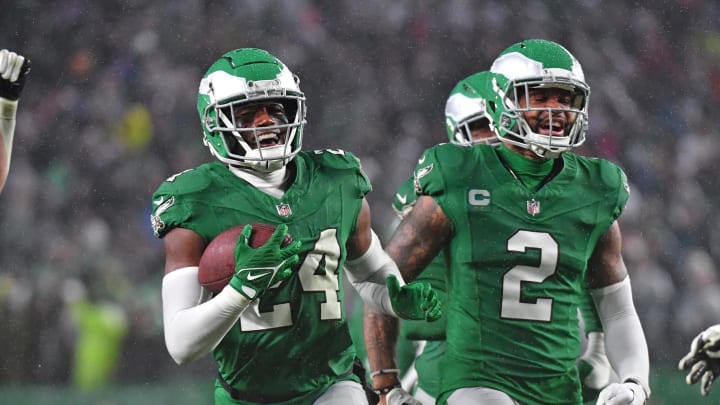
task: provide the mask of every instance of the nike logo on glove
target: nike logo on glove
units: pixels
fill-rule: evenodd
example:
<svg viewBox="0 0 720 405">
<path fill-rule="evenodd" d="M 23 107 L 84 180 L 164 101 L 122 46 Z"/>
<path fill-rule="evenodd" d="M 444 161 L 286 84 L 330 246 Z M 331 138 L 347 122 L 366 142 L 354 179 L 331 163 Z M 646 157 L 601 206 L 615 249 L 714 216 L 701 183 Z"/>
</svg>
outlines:
<svg viewBox="0 0 720 405">
<path fill-rule="evenodd" d="M 272 270 L 265 270 L 258 274 L 254 274 L 253 275 L 252 270 L 245 270 L 251 272 L 246 276 L 246 280 L 251 281 L 253 281 L 264 277 L 268 275 L 272 274 Z"/>
</svg>

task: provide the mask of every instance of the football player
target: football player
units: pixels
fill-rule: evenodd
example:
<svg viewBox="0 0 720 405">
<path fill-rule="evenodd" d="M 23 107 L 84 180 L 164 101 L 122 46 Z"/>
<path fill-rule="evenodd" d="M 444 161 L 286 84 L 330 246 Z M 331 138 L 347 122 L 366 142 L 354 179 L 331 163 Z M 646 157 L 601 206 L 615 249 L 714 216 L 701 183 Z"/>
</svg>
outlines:
<svg viewBox="0 0 720 405">
<path fill-rule="evenodd" d="M 711 326 L 696 336 L 691 343 L 690 351 L 679 361 L 679 369 L 687 371 L 686 382 L 691 385 L 700 382 L 700 391 L 703 396 L 707 396 L 714 381 L 720 373 L 720 324 Z"/>
<path fill-rule="evenodd" d="M 245 48 L 228 52 L 212 64 L 200 82 L 197 106 L 206 145 L 217 160 L 169 177 L 154 194 L 151 220 L 155 233 L 164 240 L 166 261 L 162 290 L 165 341 L 169 354 L 180 365 L 211 352 L 219 367 L 214 394 L 216 404 L 294 403 L 335 404 L 365 404 L 371 401 L 361 383 L 365 373 L 357 370 L 353 344 L 345 321 L 342 291 L 342 268 L 362 298 L 383 313 L 409 319 L 438 319 L 441 305 L 429 284 L 405 286 L 395 264 L 387 256 L 370 226 L 370 212 L 365 196 L 372 187 L 353 154 L 340 150 L 301 150 L 306 113 L 305 98 L 299 87 L 297 78 L 280 60 L 262 49 Z M 225 288 L 212 297 L 197 281 L 198 265 L 205 247 L 215 236 L 233 225 L 261 222 L 278 226 L 266 244 L 256 249 L 248 247 L 249 225 L 238 237 L 235 249 L 236 273 Z M 282 248 L 281 242 L 288 232 L 295 242 Z"/>
<path fill-rule="evenodd" d="M 439 391 L 439 362 L 445 350 L 445 335 L 446 321 L 445 312 L 440 320 L 435 322 L 415 321 L 406 321 L 401 323 L 401 332 L 402 338 L 414 341 L 418 350 L 412 369 L 401 376 L 393 355 L 396 338 L 397 324 L 394 318 L 388 317 L 366 305 L 364 317 L 365 344 L 368 355 L 374 387 L 388 405 L 413 404 L 434 404 Z M 493 100 L 492 85 L 492 80 L 496 75 L 489 72 L 478 72 L 458 82 L 452 91 L 446 103 L 445 112 L 447 135 L 450 143 L 462 146 L 471 146 L 477 144 L 485 144 L 496 145 L 499 141 L 490 127 L 489 117 L 485 106 L 486 100 Z M 428 281 L 438 293 L 442 303 L 446 301 L 445 284 L 445 273 L 448 266 L 445 252 L 441 252 L 422 272 L 415 281 Z M 400 220 L 411 211 L 417 199 L 412 176 L 398 188 L 392 206 Z M 405 389 L 413 389 L 414 400 L 408 396 Z"/>
<path fill-rule="evenodd" d="M 515 405 L 522 403 L 547 404 L 582 404 L 581 384 L 575 363 L 580 350 L 577 308 L 583 285 L 587 282 L 602 324 L 607 355 L 621 382 L 608 385 L 599 394 L 598 405 L 643 404 L 650 395 L 648 354 L 644 334 L 632 300 L 630 282 L 621 254 L 621 232 L 617 221 L 630 194 L 623 170 L 606 160 L 579 156 L 570 151 L 585 141 L 589 92 L 579 61 L 560 44 L 543 40 L 526 40 L 508 47 L 494 62 L 490 70 L 508 79 L 497 85 L 501 100 L 490 111 L 495 131 L 502 144 L 498 147 L 479 145 L 469 148 L 444 143 L 425 150 L 415 169 L 414 180 L 418 198 L 412 210 L 404 217 L 386 248 L 407 281 L 414 280 L 442 249 L 447 249 L 452 267 L 447 279 L 447 345 L 441 367 L 439 403 Z"/>
<path fill-rule="evenodd" d="M 3 48 L 0 52 L 0 138 L 3 140 L 0 143 L 0 192 L 4 187 L 9 171 L 16 119 L 16 115 L 18 104 L 18 100 L 25 83 L 26 77 L 30 70 L 30 60 L 21 55 Z"/>
<path fill-rule="evenodd" d="M 450 143 L 465 146 L 480 144 L 499 145 L 499 141 L 491 125 L 492 121 L 489 111 L 496 104 L 502 102 L 497 91 L 498 86 L 504 82 L 505 77 L 489 72 L 478 72 L 458 82 L 451 92 L 445 106 L 445 118 L 447 134 Z M 414 397 L 424 405 L 434 404 L 439 393 L 439 364 L 445 349 L 446 312 L 440 322 L 404 321 L 401 326 L 401 337 L 415 342 L 419 353 L 413 365 L 416 381 Z M 602 328 L 589 293 L 584 293 L 580 307 L 584 322 L 587 344 L 586 350 L 578 361 L 580 378 L 583 383 L 583 403 L 594 404 L 601 389 L 609 384 L 611 369 L 605 353 Z M 394 363 L 392 345 L 395 340 L 393 336 L 377 339 L 379 334 L 397 330 L 397 319 L 382 315 L 370 308 L 366 308 L 365 315 L 366 322 L 365 330 L 369 335 L 368 349 L 372 355 L 369 359 L 372 369 L 393 370 L 397 368 Z M 445 273 L 450 266 L 447 262 L 447 252 L 443 251 L 419 275 L 416 280 L 427 280 L 439 294 L 442 302 L 446 302 Z M 400 220 L 411 210 L 417 199 L 412 177 L 400 186 L 393 202 L 393 207 Z M 386 373 L 391 375 L 377 377 L 381 385 L 398 384 L 397 373 Z M 414 371 L 410 370 L 401 377 L 402 386 L 409 389 L 407 381 Z M 388 395 L 388 405 L 394 404 L 395 395 Z"/>
</svg>

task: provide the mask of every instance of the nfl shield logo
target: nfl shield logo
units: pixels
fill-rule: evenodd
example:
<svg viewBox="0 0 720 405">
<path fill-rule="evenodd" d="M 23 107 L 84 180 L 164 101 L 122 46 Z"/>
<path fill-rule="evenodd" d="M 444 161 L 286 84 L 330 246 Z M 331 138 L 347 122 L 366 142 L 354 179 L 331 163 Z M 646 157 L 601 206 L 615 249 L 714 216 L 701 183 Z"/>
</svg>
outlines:
<svg viewBox="0 0 720 405">
<path fill-rule="evenodd" d="M 289 217 L 292 213 L 291 207 L 286 203 L 282 203 L 275 206 L 279 215 L 283 217 Z"/>
<path fill-rule="evenodd" d="M 532 216 L 534 216 L 540 213 L 540 202 L 533 199 L 528 201 L 527 202 L 527 212 Z"/>
</svg>

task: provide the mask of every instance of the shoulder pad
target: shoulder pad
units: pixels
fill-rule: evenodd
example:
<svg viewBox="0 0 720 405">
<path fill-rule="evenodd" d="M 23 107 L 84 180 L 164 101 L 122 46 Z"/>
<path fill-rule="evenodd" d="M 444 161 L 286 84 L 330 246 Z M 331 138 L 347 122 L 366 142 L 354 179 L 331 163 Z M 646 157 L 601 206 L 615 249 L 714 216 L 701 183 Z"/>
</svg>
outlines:
<svg viewBox="0 0 720 405">
<path fill-rule="evenodd" d="M 405 216 L 412 208 L 417 200 L 417 195 L 415 192 L 413 178 L 412 176 L 403 182 L 396 192 L 393 201 L 392 206 L 397 215 L 401 218 Z"/>
<path fill-rule="evenodd" d="M 158 188 L 152 196 L 152 213 L 150 219 L 153 230 L 156 236 L 161 237 L 173 226 L 185 220 L 190 216 L 189 211 L 183 208 L 183 202 L 188 199 L 192 200 L 194 195 L 199 194 L 209 186 L 211 177 L 206 174 L 215 167 L 220 167 L 226 170 L 221 164 L 215 165 L 211 163 L 199 167 L 181 172 L 167 178 Z"/>
<path fill-rule="evenodd" d="M 415 193 L 419 195 L 433 195 L 444 192 L 446 178 L 458 177 L 457 174 L 463 172 L 462 167 L 467 163 L 469 154 L 472 154 L 472 148 L 450 144 L 439 144 L 429 148 L 423 153 L 418 161 L 414 174 L 414 181 Z"/>
<path fill-rule="evenodd" d="M 346 170 L 355 175 L 355 183 L 361 196 L 364 196 L 371 191 L 372 187 L 369 179 L 362 169 L 360 160 L 355 155 L 350 152 L 339 149 L 325 149 L 312 151 L 309 155 L 311 159 L 315 161 L 318 166 L 322 168 L 344 171 Z"/>
<path fill-rule="evenodd" d="M 319 149 L 311 152 L 310 154 L 312 158 L 324 166 L 341 169 L 346 168 L 360 168 L 361 164 L 358 158 L 350 152 L 339 149 Z"/>
<path fill-rule="evenodd" d="M 630 190 L 626 174 L 618 165 L 605 159 L 584 157 L 575 155 L 579 165 L 582 165 L 586 170 L 594 172 L 595 176 L 600 180 L 601 184 L 608 192 L 617 196 L 617 210 L 616 215 L 618 216 L 623 209 L 629 198 Z"/>
<path fill-rule="evenodd" d="M 157 193 L 178 195 L 179 194 L 189 194 L 204 190 L 210 183 L 210 178 L 207 174 L 215 164 L 214 162 L 199 166 L 199 167 L 182 171 L 167 178 L 158 188 Z"/>
</svg>

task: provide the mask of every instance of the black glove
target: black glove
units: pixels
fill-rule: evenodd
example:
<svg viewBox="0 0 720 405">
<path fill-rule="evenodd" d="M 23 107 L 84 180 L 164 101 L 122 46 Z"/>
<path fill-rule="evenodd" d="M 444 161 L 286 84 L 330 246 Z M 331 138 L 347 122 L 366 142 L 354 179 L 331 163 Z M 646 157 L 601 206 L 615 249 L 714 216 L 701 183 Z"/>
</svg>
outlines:
<svg viewBox="0 0 720 405">
<path fill-rule="evenodd" d="M 25 82 L 25 77 L 30 70 L 30 60 L 6 49 L 0 50 L 0 97 L 13 101 L 18 99 Z"/>
</svg>

